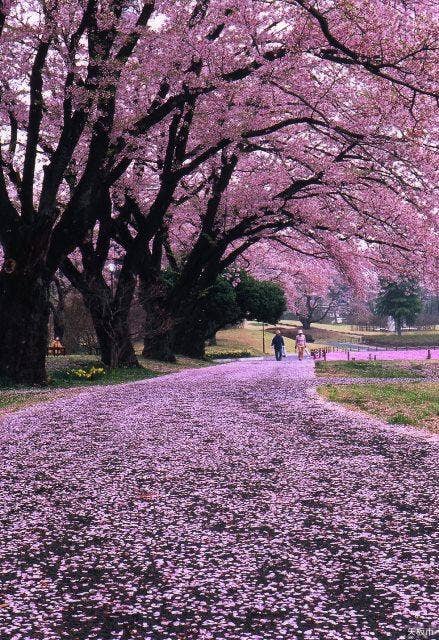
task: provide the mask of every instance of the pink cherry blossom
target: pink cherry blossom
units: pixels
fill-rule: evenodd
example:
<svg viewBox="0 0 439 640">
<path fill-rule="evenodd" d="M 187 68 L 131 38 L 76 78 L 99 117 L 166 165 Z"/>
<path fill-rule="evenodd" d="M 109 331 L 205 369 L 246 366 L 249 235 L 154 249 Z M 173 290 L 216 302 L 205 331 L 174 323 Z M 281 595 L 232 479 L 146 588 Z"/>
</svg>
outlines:
<svg viewBox="0 0 439 640">
<path fill-rule="evenodd" d="M 342 351 L 334 351 L 327 353 L 326 358 L 329 360 L 344 360 L 348 359 L 365 360 L 373 359 L 380 360 L 403 360 L 416 361 L 428 359 L 439 359 L 439 348 L 426 348 L 422 349 L 392 349 L 384 350 L 378 349 L 360 350 L 350 350 L 346 349 Z"/>
</svg>

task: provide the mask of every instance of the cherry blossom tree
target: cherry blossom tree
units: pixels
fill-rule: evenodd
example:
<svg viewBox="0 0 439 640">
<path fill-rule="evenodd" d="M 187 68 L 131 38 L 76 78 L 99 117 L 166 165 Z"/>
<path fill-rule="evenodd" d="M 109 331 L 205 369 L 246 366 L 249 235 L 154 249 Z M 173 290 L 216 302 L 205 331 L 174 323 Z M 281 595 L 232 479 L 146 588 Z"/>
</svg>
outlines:
<svg viewBox="0 0 439 640">
<path fill-rule="evenodd" d="M 294 180 L 286 171 L 281 191 L 273 194 L 270 187 L 279 182 L 279 164 L 266 162 L 271 155 L 265 151 L 262 157 L 258 152 L 244 151 L 228 154 L 223 151 L 220 164 L 214 163 L 211 171 L 202 173 L 197 184 L 186 185 L 168 210 L 161 233 L 155 236 L 149 259 L 155 261 L 156 278 L 152 277 L 149 260 L 141 278 L 147 322 L 144 353 L 167 358 L 171 353 L 159 354 L 162 348 L 168 349 L 170 334 L 177 323 L 195 339 L 195 324 L 189 320 L 196 317 L 196 300 L 199 292 L 212 285 L 218 275 L 242 255 L 251 263 L 260 265 L 260 249 L 254 246 L 266 239 L 273 239 L 267 254 L 277 269 L 289 275 L 291 287 L 291 269 L 298 269 L 298 256 L 314 256 L 310 271 L 314 281 L 322 269 L 328 272 L 328 263 L 335 267 L 359 288 L 361 277 L 360 263 L 366 275 L 371 267 L 388 268 L 396 262 L 404 269 L 416 259 L 418 269 L 427 264 L 431 255 L 429 245 L 434 235 L 426 236 L 425 224 L 414 233 L 411 227 L 418 210 L 400 197 L 401 214 L 390 212 L 382 206 L 369 207 L 366 196 L 385 203 L 388 186 L 380 181 L 378 171 L 371 187 L 356 175 L 356 167 L 338 151 L 334 153 L 334 163 L 347 162 L 344 179 L 340 182 L 340 168 L 334 177 L 325 157 L 326 169 L 318 179 Z M 171 294 L 160 285 L 160 268 L 164 258 L 180 276 Z M 143 225 L 150 215 L 149 210 L 130 202 L 136 210 L 136 217 Z M 125 230 L 125 237 L 119 236 L 121 242 L 134 248 L 136 240 Z M 417 233 L 422 227 L 423 239 Z"/>
<path fill-rule="evenodd" d="M 60 264 L 82 241 L 97 220 L 101 196 L 129 167 L 136 152 L 147 145 L 149 132 L 176 111 L 190 118 L 190 105 L 201 95 L 220 94 L 222 85 L 246 82 L 255 72 L 287 55 L 286 49 L 261 38 L 268 19 L 266 13 L 257 14 L 251 25 L 223 2 L 210 3 L 140 2 L 105 1 L 43 3 L 36 0 L 23 0 L 10 7 L 2 2 L 0 51 L 4 62 L 0 78 L 2 147 L 0 187 L 1 220 L 0 233 L 5 259 L 0 279 L 0 371 L 9 377 L 30 382 L 44 380 L 44 355 L 46 351 L 49 283 Z M 251 3 L 243 2 L 242 6 L 248 15 Z"/>
<path fill-rule="evenodd" d="M 0 238 L 6 259 L 0 277 L 0 371 L 17 381 L 40 382 L 45 380 L 44 359 L 47 343 L 47 323 L 49 310 L 48 289 L 51 280 L 60 263 L 79 243 L 95 218 L 95 201 L 99 200 L 102 181 L 101 171 L 111 145 L 110 135 L 116 112 L 116 90 L 126 64 L 136 47 L 142 27 L 146 25 L 153 11 L 153 3 L 146 2 L 134 21 L 126 19 L 121 2 L 97 3 L 90 1 L 84 7 L 79 3 L 60 3 L 18 2 L 10 11 L 4 24 L 0 49 L 5 62 L 1 76 L 2 96 L 2 125 L 9 127 L 8 151 L 2 153 L 0 180 Z"/>
<path fill-rule="evenodd" d="M 129 0 L 42 2 L 34 0 L 0 4 L 0 53 L 4 62 L 0 74 L 0 240 L 5 255 L 0 278 L 0 374 L 28 382 L 45 381 L 44 358 L 47 340 L 48 287 L 58 267 L 86 240 L 99 219 L 109 192 L 116 239 L 126 249 L 131 268 L 141 275 L 145 293 L 156 287 L 166 248 L 177 211 L 184 214 L 197 239 L 185 262 L 183 285 L 207 241 L 205 226 L 214 226 L 203 277 L 209 278 L 269 232 L 293 230 L 285 241 L 304 253 L 322 246 L 328 255 L 343 254 L 346 265 L 355 246 L 364 241 L 378 249 L 369 258 L 387 265 L 395 254 L 407 255 L 408 243 L 422 258 L 433 238 L 435 166 L 437 33 L 431 3 L 370 1 L 366 16 L 359 2 L 328 1 L 323 14 L 319 4 L 306 0 L 241 0 L 149 1 Z M 212 224 L 209 203 L 217 203 L 223 163 L 237 165 L 216 209 L 227 228 L 224 232 L 217 215 Z M 207 191 L 201 206 L 202 220 L 192 205 L 206 185 Z"/>
</svg>

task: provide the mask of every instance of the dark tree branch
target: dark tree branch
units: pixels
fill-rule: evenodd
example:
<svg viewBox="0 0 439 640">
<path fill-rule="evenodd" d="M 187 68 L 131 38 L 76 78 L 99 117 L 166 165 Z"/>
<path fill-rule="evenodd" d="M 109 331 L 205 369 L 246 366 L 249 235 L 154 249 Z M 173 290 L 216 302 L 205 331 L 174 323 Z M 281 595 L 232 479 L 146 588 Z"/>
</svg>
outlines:
<svg viewBox="0 0 439 640">
<path fill-rule="evenodd" d="M 40 43 L 37 50 L 30 77 L 30 101 L 27 131 L 27 138 L 23 168 L 23 173 L 21 191 L 22 214 L 26 220 L 31 220 L 33 215 L 33 195 L 36 157 L 41 123 L 43 115 L 43 99 L 42 94 L 43 82 L 42 73 L 46 60 L 50 45 L 50 39 Z"/>
<path fill-rule="evenodd" d="M 332 34 L 327 18 L 308 0 L 295 0 L 295 2 L 316 19 L 323 34 L 329 44 L 334 49 L 324 50 L 320 51 L 320 57 L 341 64 L 354 64 L 362 67 L 372 74 L 396 84 L 407 88 L 416 93 L 436 98 L 439 97 L 438 91 L 430 91 L 422 88 L 388 73 L 382 70 L 389 66 L 373 57 L 362 54 L 344 44 Z M 344 56 L 338 55 L 340 51 Z"/>
<path fill-rule="evenodd" d="M 136 23 L 136 28 L 128 36 L 116 55 L 115 58 L 119 63 L 125 64 L 132 54 L 136 45 L 137 45 L 141 32 L 140 28 L 146 26 L 155 8 L 155 0 L 146 0 L 141 11 Z"/>
</svg>

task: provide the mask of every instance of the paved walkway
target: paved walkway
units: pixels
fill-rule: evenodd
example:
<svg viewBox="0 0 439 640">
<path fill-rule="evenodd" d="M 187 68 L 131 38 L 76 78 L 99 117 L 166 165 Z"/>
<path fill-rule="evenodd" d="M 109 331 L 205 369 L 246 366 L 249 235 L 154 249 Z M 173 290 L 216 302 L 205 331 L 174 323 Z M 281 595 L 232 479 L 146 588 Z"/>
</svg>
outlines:
<svg viewBox="0 0 439 640">
<path fill-rule="evenodd" d="M 315 395 L 311 361 L 239 363 L 191 371 L 119 387 L 103 387 L 11 415 L 0 426 L 1 521 L 0 568 L 1 573 L 0 624 L 2 640 L 301 640 L 395 640 L 407 637 L 407 627 L 439 627 L 437 582 L 439 438 L 401 428 L 387 427 L 372 419 L 326 404 Z"/>
</svg>

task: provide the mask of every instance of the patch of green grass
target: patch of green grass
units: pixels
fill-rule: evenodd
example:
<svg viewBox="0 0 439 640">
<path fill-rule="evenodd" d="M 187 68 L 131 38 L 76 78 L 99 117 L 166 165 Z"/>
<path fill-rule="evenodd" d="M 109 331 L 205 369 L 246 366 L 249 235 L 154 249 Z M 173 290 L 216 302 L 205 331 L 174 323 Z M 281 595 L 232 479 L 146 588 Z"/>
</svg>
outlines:
<svg viewBox="0 0 439 640">
<path fill-rule="evenodd" d="M 211 349 L 206 352 L 206 358 L 209 359 L 224 358 L 224 359 L 252 357 L 253 353 L 249 350 L 237 349 L 232 349 L 228 350 L 224 347 L 225 348 L 217 347 L 211 347 Z"/>
<path fill-rule="evenodd" d="M 349 335 L 358 337 L 360 335 L 370 333 L 366 331 L 362 331 L 357 329 L 351 325 L 343 324 L 319 323 L 313 323 L 311 328 L 315 328 L 319 330 L 323 330 L 332 332 L 349 334 Z"/>
<path fill-rule="evenodd" d="M 319 387 L 318 392 L 326 399 L 359 409 L 383 419 L 392 424 L 407 424 L 425 427 L 435 432 L 439 432 L 439 383 L 412 382 L 414 383 L 353 384 L 349 385 L 326 385 Z"/>
<path fill-rule="evenodd" d="M 439 346 L 439 331 L 420 332 L 407 332 L 399 336 L 395 334 L 389 334 L 369 335 L 363 337 L 363 342 L 370 345 L 396 347 L 418 347 Z"/>
<path fill-rule="evenodd" d="M 64 370 L 68 368 L 75 368 L 92 366 L 100 364 L 100 359 L 97 355 L 74 354 L 70 354 L 63 356 L 48 356 L 46 359 L 46 367 L 48 371 L 60 370 Z"/>
<path fill-rule="evenodd" d="M 244 325 L 220 331 L 217 334 L 217 345 L 206 347 L 206 356 L 216 355 L 214 357 L 223 357 L 222 354 L 237 351 L 244 351 L 248 352 L 253 356 L 262 355 L 262 327 L 255 323 L 247 322 Z M 272 337 L 267 331 L 266 336 L 266 344 L 267 352 Z"/>
<path fill-rule="evenodd" d="M 17 410 L 37 402 L 44 402 L 48 400 L 52 400 L 53 395 L 50 392 L 44 393 L 36 391 L 18 391 L 16 392 L 0 391 L 0 414 L 5 412 L 6 413 Z"/>
<path fill-rule="evenodd" d="M 29 393 L 18 393 L 4 392 L 0 394 L 0 409 L 17 409 L 27 404 L 35 398 L 37 394 Z"/>
<path fill-rule="evenodd" d="M 78 378 L 75 374 L 78 369 L 53 370 L 48 380 L 50 388 L 63 388 L 78 387 L 98 385 L 107 385 L 125 383 L 155 377 L 156 373 L 143 367 L 106 369 L 99 377 L 90 379 L 84 378 Z"/>
<path fill-rule="evenodd" d="M 416 424 L 412 419 L 403 413 L 399 412 L 389 418 L 388 421 L 389 424 L 396 424 L 396 425 L 400 424 L 404 425 L 405 424 L 410 424 L 408 425 Z"/>
<path fill-rule="evenodd" d="M 330 361 L 324 362 L 318 361 L 316 364 L 316 375 L 331 376 L 363 377 L 368 378 L 421 378 L 422 365 L 412 366 L 399 366 L 390 361 Z"/>
</svg>

